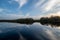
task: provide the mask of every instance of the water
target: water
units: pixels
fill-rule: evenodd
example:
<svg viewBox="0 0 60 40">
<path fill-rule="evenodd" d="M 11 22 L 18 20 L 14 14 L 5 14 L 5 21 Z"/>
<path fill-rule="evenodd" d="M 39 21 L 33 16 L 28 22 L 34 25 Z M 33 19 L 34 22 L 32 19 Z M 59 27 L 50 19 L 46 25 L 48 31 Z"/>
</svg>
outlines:
<svg viewBox="0 0 60 40">
<path fill-rule="evenodd" d="M 22 24 L 14 23 L 8 23 L 4 22 L 6 23 L 2 22 L 4 23 L 0 23 L 0 40 L 60 40 L 60 28 L 58 27 L 53 27 L 53 28 L 50 26 L 42 25 L 39 23 L 35 23 L 31 25 Z"/>
</svg>

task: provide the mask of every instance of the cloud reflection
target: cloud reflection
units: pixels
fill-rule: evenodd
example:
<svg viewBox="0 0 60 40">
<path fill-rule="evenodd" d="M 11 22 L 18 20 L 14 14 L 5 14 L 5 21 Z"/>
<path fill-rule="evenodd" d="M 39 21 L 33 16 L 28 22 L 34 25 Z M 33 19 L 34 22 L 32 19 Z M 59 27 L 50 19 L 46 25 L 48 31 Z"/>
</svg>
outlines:
<svg viewBox="0 0 60 40">
<path fill-rule="evenodd" d="M 60 38 L 59 39 L 60 36 L 58 36 L 60 32 L 56 32 L 59 31 L 58 29 L 55 29 L 47 26 L 39 25 L 39 23 L 35 23 L 31 25 L 28 25 L 28 28 L 27 25 L 21 24 L 13 24 L 7 23 L 12 26 L 4 27 L 8 25 L 6 24 L 4 25 L 4 23 L 0 23 L 0 25 L 2 24 L 3 26 L 0 26 L 0 27 L 2 31 L 3 29 L 3 33 L 0 33 L 1 36 L 0 37 L 1 38 L 2 35 L 2 38 L 6 38 L 6 40 L 7 40 L 7 38 L 8 36 L 8 39 L 15 40 L 19 40 L 17 39 L 24 40 L 59 40 Z M 13 27 L 14 26 L 16 27 Z M 8 32 L 8 30 L 9 30 L 9 31 Z M 58 31 L 56 31 L 56 30 L 57 30 Z M 14 36 L 15 36 L 15 37 L 14 38 Z M 15 38 L 16 37 L 18 38 Z"/>
</svg>

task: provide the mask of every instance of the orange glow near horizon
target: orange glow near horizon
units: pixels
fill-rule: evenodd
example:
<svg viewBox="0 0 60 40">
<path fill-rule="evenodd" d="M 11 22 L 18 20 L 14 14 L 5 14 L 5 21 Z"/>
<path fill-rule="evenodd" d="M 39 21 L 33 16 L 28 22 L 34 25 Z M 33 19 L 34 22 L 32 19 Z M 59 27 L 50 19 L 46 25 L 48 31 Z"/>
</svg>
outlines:
<svg viewBox="0 0 60 40">
<path fill-rule="evenodd" d="M 53 13 L 46 15 L 47 17 L 56 16 L 60 16 L 60 12 L 56 12 L 58 13 Z"/>
</svg>

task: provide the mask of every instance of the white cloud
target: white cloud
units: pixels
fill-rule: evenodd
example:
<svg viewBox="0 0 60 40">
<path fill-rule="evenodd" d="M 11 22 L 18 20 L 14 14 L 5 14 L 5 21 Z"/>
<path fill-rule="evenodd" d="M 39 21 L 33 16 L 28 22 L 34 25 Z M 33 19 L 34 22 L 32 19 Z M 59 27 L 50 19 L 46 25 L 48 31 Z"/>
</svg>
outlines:
<svg viewBox="0 0 60 40">
<path fill-rule="evenodd" d="M 39 7 L 41 4 L 45 2 L 45 0 L 38 0 L 38 1 L 35 5 L 35 7 Z"/>
<path fill-rule="evenodd" d="M 8 14 L 2 13 L 4 14 L 0 14 L 0 19 L 14 19 L 25 18 L 29 18 L 30 16 L 30 14 L 28 12 L 26 15 L 20 14 L 22 13 L 14 14 Z"/>
<path fill-rule="evenodd" d="M 25 14 L 27 15 L 19 14 L 0 14 L 0 19 L 14 19 L 25 18 L 30 18 L 37 19 L 41 19 L 39 18 L 43 16 L 42 15 L 32 16 L 31 17 L 30 13 Z"/>
<path fill-rule="evenodd" d="M 5 9 L 0 8 L 0 12 L 3 12 Z"/>
<path fill-rule="evenodd" d="M 52 9 L 55 5 L 57 1 L 58 0 L 49 0 L 49 1 L 46 6 L 45 9 L 45 10 L 49 11 L 48 10 Z"/>
<path fill-rule="evenodd" d="M 36 4 L 34 5 L 32 5 L 36 7 L 36 9 L 33 9 L 33 11 L 32 11 L 34 13 L 35 12 L 35 10 L 41 10 L 42 11 L 41 14 L 43 14 L 43 15 L 40 15 L 40 13 L 37 13 L 37 15 L 34 14 L 36 16 L 32 16 L 30 15 L 31 13 L 28 13 L 25 15 L 23 14 L 21 15 L 21 14 L 14 14 L 12 13 L 12 14 L 5 14 L 3 15 L 4 18 L 8 18 L 8 19 L 10 18 L 11 19 L 11 18 L 14 19 L 14 18 L 22 18 L 23 17 L 23 18 L 28 18 L 31 17 L 31 18 L 37 19 L 43 16 L 45 16 L 42 12 L 46 13 L 47 15 L 49 14 L 49 15 L 52 15 L 53 14 L 53 15 L 60 15 L 60 13 L 59 12 L 56 12 L 56 13 L 51 13 L 51 9 L 52 11 L 57 11 L 57 10 L 60 10 L 59 8 L 60 8 L 60 0 L 49 0 L 46 2 L 46 0 L 40 0 L 38 2 L 36 2 Z M 18 7 L 20 8 L 27 3 L 27 0 L 13 0 L 19 3 L 20 6 Z M 4 9 L 0 9 L 0 12 L 2 12 Z M 46 12 L 48 12 L 49 11 L 49 13 L 48 14 Z M 45 10 L 43 11 L 43 9 Z M 11 3 L 11 1 L 10 2 Z M 40 7 L 40 6 L 42 6 Z M 42 4 L 43 4 L 43 5 Z M 6 11 L 6 10 L 5 10 Z M 8 10 L 7 10 L 8 11 Z M 30 11 L 31 12 L 31 11 Z M 38 14 L 39 14 L 39 15 Z M 1 17 L 2 17 L 2 16 Z M 4 17 L 5 16 L 5 17 Z"/>
<path fill-rule="evenodd" d="M 1 17 L 0 19 L 15 19 L 21 18 L 25 15 L 15 14 L 0 14 L 0 18 Z"/>
<path fill-rule="evenodd" d="M 55 11 L 59 10 L 60 6 L 60 0 L 39 0 L 35 5 L 35 7 L 41 10 L 43 14 L 44 13 L 50 11 L 48 12 L 52 11 Z M 57 7 L 57 10 L 56 9 Z M 35 10 L 36 10 L 36 9 L 35 8 Z"/>
<path fill-rule="evenodd" d="M 3 13 L 8 12 L 12 12 L 9 10 L 4 8 L 0 8 L 0 12 Z"/>
<path fill-rule="evenodd" d="M 25 16 L 25 18 L 29 18 L 30 16 L 30 14 L 28 12 Z"/>
<path fill-rule="evenodd" d="M 19 3 L 20 6 L 18 7 L 20 8 L 25 4 L 27 3 L 27 0 L 14 0 Z"/>
<path fill-rule="evenodd" d="M 60 6 L 59 3 L 60 5 L 60 0 L 49 0 L 44 9 L 47 11 L 54 10 L 55 10 L 55 8 Z"/>
<path fill-rule="evenodd" d="M 9 5 L 10 4 L 14 1 L 8 1 Z"/>
</svg>

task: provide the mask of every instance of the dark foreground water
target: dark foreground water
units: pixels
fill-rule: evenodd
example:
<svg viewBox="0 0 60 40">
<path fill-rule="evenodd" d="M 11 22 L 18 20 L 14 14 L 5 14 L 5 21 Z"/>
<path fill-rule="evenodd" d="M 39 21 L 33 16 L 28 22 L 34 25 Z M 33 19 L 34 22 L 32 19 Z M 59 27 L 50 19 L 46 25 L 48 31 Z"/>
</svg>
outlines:
<svg viewBox="0 0 60 40">
<path fill-rule="evenodd" d="M 60 27 L 53 27 L 53 28 L 50 26 L 41 25 L 40 23 L 35 23 L 31 25 L 22 24 L 12 23 L 0 23 L 0 40 L 60 40 Z"/>
</svg>

